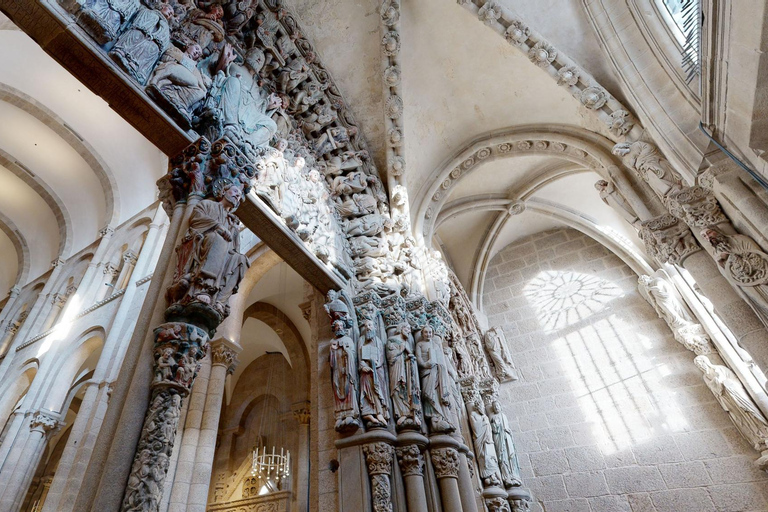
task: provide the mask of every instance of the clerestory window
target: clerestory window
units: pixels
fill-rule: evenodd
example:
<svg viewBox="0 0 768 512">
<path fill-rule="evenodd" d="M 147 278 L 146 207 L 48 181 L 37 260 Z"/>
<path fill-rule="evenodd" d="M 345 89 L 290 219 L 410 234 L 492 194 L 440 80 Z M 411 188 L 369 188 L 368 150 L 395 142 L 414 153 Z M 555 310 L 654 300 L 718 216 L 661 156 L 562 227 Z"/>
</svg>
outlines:
<svg viewBox="0 0 768 512">
<path fill-rule="evenodd" d="M 655 0 L 656 6 L 669 31 L 678 45 L 681 55 L 681 62 L 685 75 L 686 82 L 690 84 L 700 76 L 701 69 L 700 58 L 700 47 L 702 18 L 700 0 Z"/>
</svg>

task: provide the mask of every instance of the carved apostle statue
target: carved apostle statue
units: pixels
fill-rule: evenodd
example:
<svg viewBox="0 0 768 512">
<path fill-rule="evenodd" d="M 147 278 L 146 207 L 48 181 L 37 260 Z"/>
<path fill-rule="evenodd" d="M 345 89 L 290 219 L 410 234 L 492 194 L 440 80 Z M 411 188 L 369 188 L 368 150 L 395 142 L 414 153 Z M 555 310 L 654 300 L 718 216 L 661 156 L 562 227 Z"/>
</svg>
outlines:
<svg viewBox="0 0 768 512">
<path fill-rule="evenodd" d="M 599 194 L 602 201 L 614 210 L 631 225 L 635 225 L 639 220 L 632 207 L 623 195 L 618 191 L 613 183 L 605 180 L 600 180 L 595 183 L 595 187 Z"/>
<path fill-rule="evenodd" d="M 515 378 L 514 371 L 514 366 L 506 342 L 503 331 L 496 327 L 493 327 L 486 332 L 484 336 L 484 346 L 493 363 L 497 378 L 502 381 L 512 380 Z"/>
<path fill-rule="evenodd" d="M 749 395 L 743 385 L 734 372 L 725 366 L 712 364 L 706 355 L 695 357 L 694 362 L 703 373 L 703 379 L 718 401 L 744 438 L 752 445 L 754 449 L 763 454 L 757 462 L 761 469 L 765 470 L 768 466 L 768 421 Z"/>
<path fill-rule="evenodd" d="M 211 84 L 211 80 L 209 76 L 198 69 L 198 62 L 204 53 L 202 49 L 196 42 L 187 46 L 184 52 L 171 45 L 161 59 L 160 63 L 155 69 L 149 83 L 148 92 L 170 106 L 171 111 L 184 121 L 187 125 L 191 125 L 194 109 L 205 97 Z"/>
<path fill-rule="evenodd" d="M 368 318 L 361 323 L 361 339 L 359 356 L 360 410 L 367 427 L 385 427 L 389 418 L 389 410 L 387 401 L 384 346 L 383 348 L 373 321 Z"/>
<path fill-rule="evenodd" d="M 501 483 L 499 477 L 500 471 L 498 458 L 495 447 L 491 425 L 488 418 L 483 411 L 482 401 L 479 397 L 466 403 L 469 415 L 469 421 L 481 480 L 485 486 L 499 485 Z"/>
<path fill-rule="evenodd" d="M 332 322 L 332 327 L 335 337 L 331 342 L 330 351 L 330 363 L 335 404 L 334 409 L 336 421 L 335 425 L 336 431 L 355 430 L 359 425 L 359 411 L 356 398 L 357 380 L 357 372 L 355 342 L 349 335 L 349 330 L 343 320 L 339 319 Z"/>
<path fill-rule="evenodd" d="M 494 444 L 496 448 L 502 481 L 506 487 L 514 487 L 522 485 L 519 465 L 512 435 L 512 431 L 507 418 L 503 412 L 500 404 L 497 400 L 493 400 L 488 408 L 488 414 L 493 436 Z"/>
<path fill-rule="evenodd" d="M 172 304 L 201 303 L 211 307 L 220 315 L 226 317 L 229 313 L 228 299 L 235 293 L 249 264 L 247 258 L 239 252 L 239 220 L 232 212 L 239 206 L 242 196 L 242 190 L 234 182 L 224 181 L 217 194 L 217 200 L 205 199 L 195 205 L 189 219 L 189 227 L 177 250 L 178 261 L 172 286 L 168 288 L 167 299 Z"/>
<path fill-rule="evenodd" d="M 681 188 L 681 178 L 674 171 L 668 161 L 662 156 L 654 145 L 641 141 L 629 143 L 620 143 L 615 145 L 612 151 L 614 155 L 620 156 L 626 166 L 632 169 L 662 198 L 668 194 Z"/>
<path fill-rule="evenodd" d="M 166 50 L 170 42 L 170 36 L 169 21 L 173 19 L 174 15 L 173 9 L 169 4 L 161 3 L 157 10 L 142 7 L 135 16 L 128 27 L 119 38 L 109 54 L 119 66 L 142 85 L 146 84 L 148 78 L 159 58 Z"/>
<path fill-rule="evenodd" d="M 450 423 L 450 409 L 452 402 L 452 396 L 447 366 L 439 337 L 435 337 L 433 328 L 428 325 L 422 329 L 420 338 L 416 345 L 415 353 L 420 373 L 423 409 L 425 417 L 428 419 L 431 432 L 449 433 L 454 431 L 456 427 Z"/>
<path fill-rule="evenodd" d="M 390 390 L 396 424 L 397 428 L 410 426 L 417 427 L 421 424 L 419 416 L 420 412 L 419 387 L 416 358 L 410 345 L 409 337 L 411 329 L 409 323 L 404 323 L 397 326 L 388 338 L 386 345 L 386 355 L 389 368 Z"/>
</svg>

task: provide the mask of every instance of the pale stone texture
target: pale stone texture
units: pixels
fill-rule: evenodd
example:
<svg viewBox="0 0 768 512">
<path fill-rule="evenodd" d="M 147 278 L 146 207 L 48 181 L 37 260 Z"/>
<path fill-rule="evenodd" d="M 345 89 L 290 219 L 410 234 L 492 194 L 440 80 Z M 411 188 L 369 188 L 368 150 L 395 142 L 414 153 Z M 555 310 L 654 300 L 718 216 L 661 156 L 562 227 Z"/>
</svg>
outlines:
<svg viewBox="0 0 768 512">
<path fill-rule="evenodd" d="M 490 263 L 482 304 L 490 324 L 503 327 L 522 377 L 518 381 L 502 385 L 500 393 L 505 411 L 514 420 L 524 483 L 533 491 L 537 504 L 547 511 L 648 512 L 768 511 L 764 489 L 768 477 L 751 464 L 757 455 L 741 438 L 702 381 L 692 361 L 694 355 L 675 342 L 669 329 L 636 291 L 637 277 L 621 260 L 591 238 L 573 230 L 562 229 L 531 235 L 503 249 Z"/>
</svg>

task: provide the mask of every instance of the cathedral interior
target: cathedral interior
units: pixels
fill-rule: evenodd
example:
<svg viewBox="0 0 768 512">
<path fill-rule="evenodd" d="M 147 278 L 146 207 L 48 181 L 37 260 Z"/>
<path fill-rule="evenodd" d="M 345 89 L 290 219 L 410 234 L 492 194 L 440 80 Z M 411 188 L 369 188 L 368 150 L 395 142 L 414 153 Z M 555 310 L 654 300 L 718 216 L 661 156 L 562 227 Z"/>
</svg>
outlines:
<svg viewBox="0 0 768 512">
<path fill-rule="evenodd" d="M 768 117 L 768 19 L 767 0 L 0 0 L 0 511 L 10 512 L 767 512 L 768 497 Z"/>
</svg>

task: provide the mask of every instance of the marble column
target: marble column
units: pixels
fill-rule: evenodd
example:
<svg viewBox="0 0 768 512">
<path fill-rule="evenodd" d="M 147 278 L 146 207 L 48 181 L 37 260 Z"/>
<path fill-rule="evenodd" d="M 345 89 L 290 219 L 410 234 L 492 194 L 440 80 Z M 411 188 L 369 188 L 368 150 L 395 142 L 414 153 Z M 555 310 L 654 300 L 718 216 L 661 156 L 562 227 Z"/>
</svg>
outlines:
<svg viewBox="0 0 768 512">
<path fill-rule="evenodd" d="M 29 426 L 30 432 L 20 450 L 13 449 L 9 456 L 17 461 L 11 473 L 3 475 L 6 484 L 0 497 L 0 510 L 7 512 L 19 512 L 34 475 L 35 471 L 42 457 L 47 441 L 63 424 L 51 413 L 44 411 L 38 411 L 31 416 Z"/>
<path fill-rule="evenodd" d="M 384 442 L 376 442 L 363 445 L 362 450 L 365 457 L 366 463 L 371 484 L 371 491 L 373 506 L 373 512 L 392 512 L 392 491 L 391 482 L 392 466 L 394 450 L 392 446 Z"/>
<path fill-rule="evenodd" d="M 9 289 L 9 297 L 4 307 L 0 312 L 0 328 L 6 325 L 9 325 L 12 320 L 11 315 L 12 311 L 14 311 L 16 304 L 16 300 L 21 292 L 21 288 L 17 285 L 15 285 Z M 2 352 L 0 349 L 0 355 Z"/>
<path fill-rule="evenodd" d="M 226 377 L 235 371 L 237 364 L 237 354 L 240 349 L 225 339 L 219 339 L 211 342 L 211 370 L 200 428 L 190 488 L 187 503 L 187 511 L 202 512 L 206 509 L 215 453 L 218 428 L 224 396 Z"/>
<path fill-rule="evenodd" d="M 123 265 L 117 278 L 113 293 L 126 288 L 131 277 L 138 258 L 135 252 L 128 250 L 122 255 Z"/>
<path fill-rule="evenodd" d="M 101 290 L 99 285 L 103 282 L 101 272 L 99 272 L 115 231 L 111 226 L 106 226 L 99 231 L 100 240 L 96 250 L 91 259 L 80 283 L 80 295 L 82 299 L 82 303 L 86 307 L 96 301 L 95 297 Z"/>
<path fill-rule="evenodd" d="M 300 512 L 308 510 L 309 505 L 310 477 L 309 473 L 310 451 L 310 425 L 311 415 L 308 402 L 293 410 L 294 417 L 299 424 L 298 451 L 295 461 L 296 469 L 293 476 L 293 491 L 296 495 L 297 509 Z"/>
<path fill-rule="evenodd" d="M 41 330 L 44 332 L 49 330 L 54 326 L 69 298 L 66 293 L 55 293 L 52 298 L 51 302 L 52 306 L 43 325 Z"/>
<path fill-rule="evenodd" d="M 459 471 L 458 482 L 463 512 L 478 512 L 477 503 L 475 496 L 475 488 L 469 464 L 473 464 L 473 459 L 467 456 L 469 449 L 465 446 L 459 448 Z"/>
<path fill-rule="evenodd" d="M 459 471 L 459 453 L 455 446 L 455 442 L 436 442 L 432 439 L 433 446 L 430 451 L 432 463 L 439 487 L 443 512 L 462 512 L 462 503 L 458 485 Z"/>
</svg>

